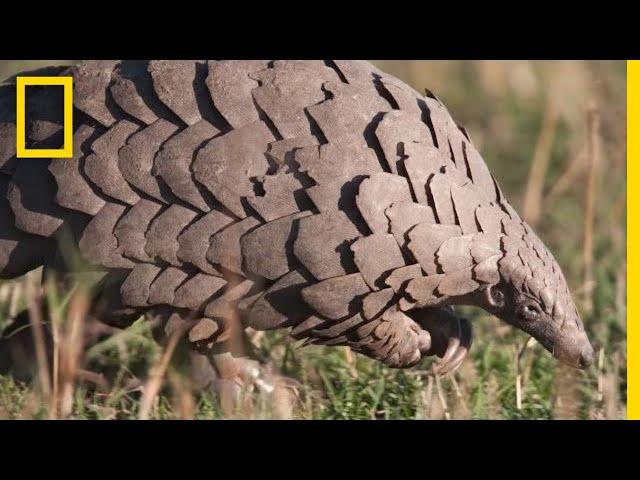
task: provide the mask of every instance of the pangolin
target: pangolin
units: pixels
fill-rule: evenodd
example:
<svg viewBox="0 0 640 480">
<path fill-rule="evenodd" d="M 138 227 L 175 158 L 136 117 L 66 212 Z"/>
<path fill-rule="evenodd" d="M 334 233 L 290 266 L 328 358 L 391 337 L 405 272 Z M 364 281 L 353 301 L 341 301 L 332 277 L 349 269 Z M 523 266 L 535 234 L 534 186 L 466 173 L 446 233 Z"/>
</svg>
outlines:
<svg viewBox="0 0 640 480">
<path fill-rule="evenodd" d="M 410 367 L 429 354 L 443 357 L 436 366 L 442 374 L 457 368 L 466 356 L 473 337 L 470 322 L 456 314 L 452 305 L 476 305 L 536 338 L 555 358 L 581 369 L 591 364 L 593 352 L 559 265 L 540 239 L 511 206 L 463 127 L 456 124 L 443 104 L 429 91 L 424 95 L 365 61 L 89 61 L 28 74 L 73 76 L 74 140 L 73 159 L 16 159 L 15 86 L 12 79 L 0 89 L 0 278 L 12 278 L 44 264 L 45 270 L 64 275 L 93 268 L 103 275 L 91 312 L 104 322 L 123 327 L 143 315 L 161 319 L 168 330 L 182 325 L 187 340 L 201 355 L 220 355 L 240 348 L 245 330 L 290 329 L 290 336 L 307 344 L 342 345 L 394 367 Z M 63 130 L 59 90 L 34 86 L 27 94 L 27 148 L 60 148 Z"/>
</svg>

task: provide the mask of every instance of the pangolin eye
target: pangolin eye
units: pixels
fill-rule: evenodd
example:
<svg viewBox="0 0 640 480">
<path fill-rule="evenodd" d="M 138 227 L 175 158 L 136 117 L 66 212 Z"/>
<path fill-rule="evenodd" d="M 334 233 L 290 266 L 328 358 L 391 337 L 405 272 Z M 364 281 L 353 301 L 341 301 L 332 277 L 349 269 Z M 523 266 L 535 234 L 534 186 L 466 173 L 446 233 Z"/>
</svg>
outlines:
<svg viewBox="0 0 640 480">
<path fill-rule="evenodd" d="M 539 307 L 534 304 L 526 304 L 528 305 L 524 305 L 521 309 L 521 317 L 522 317 L 526 320 L 533 320 L 537 319 L 540 314 L 540 310 Z"/>
</svg>

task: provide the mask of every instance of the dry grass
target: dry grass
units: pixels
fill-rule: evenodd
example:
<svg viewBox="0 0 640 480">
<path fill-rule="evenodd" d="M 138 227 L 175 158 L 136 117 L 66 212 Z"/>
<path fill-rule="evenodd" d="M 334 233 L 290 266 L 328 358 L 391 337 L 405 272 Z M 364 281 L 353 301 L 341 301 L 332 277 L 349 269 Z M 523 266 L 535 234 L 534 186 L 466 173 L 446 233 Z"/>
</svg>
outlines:
<svg viewBox="0 0 640 480">
<path fill-rule="evenodd" d="M 196 393 L 180 366 L 184 353 L 178 343 L 179 332 L 161 347 L 153 339 L 149 322 L 139 321 L 124 331 L 101 325 L 86 317 L 86 292 L 78 288 L 69 293 L 59 292 L 49 283 L 41 290 L 37 272 L 13 282 L 0 282 L 0 332 L 13 323 L 23 309 L 29 310 L 29 322 L 35 333 L 33 352 L 36 362 L 35 381 L 25 382 L 8 375 L 0 376 L 0 418 L 347 418 L 351 419 L 404 418 L 438 419 L 481 418 L 624 418 L 626 403 L 626 323 L 625 62 L 382 62 L 378 65 L 421 90 L 424 86 L 437 93 L 458 121 L 463 123 L 512 202 L 531 222 L 561 263 L 597 352 L 596 364 L 584 373 L 561 367 L 531 339 L 481 312 L 464 309 L 474 321 L 476 336 L 470 357 L 452 377 L 433 377 L 428 359 L 412 370 L 392 370 L 340 348 L 307 347 L 301 350 L 283 340 L 281 332 L 253 336 L 254 345 L 275 369 L 297 381 L 296 386 L 282 386 L 270 394 L 245 387 L 231 406 L 223 406 L 215 392 Z M 35 68 L 38 64 L 14 65 L 0 62 L 0 73 L 6 75 L 23 68 Z M 52 355 L 47 355 L 48 334 L 52 343 Z M 290 391 L 297 394 L 292 405 Z"/>
</svg>

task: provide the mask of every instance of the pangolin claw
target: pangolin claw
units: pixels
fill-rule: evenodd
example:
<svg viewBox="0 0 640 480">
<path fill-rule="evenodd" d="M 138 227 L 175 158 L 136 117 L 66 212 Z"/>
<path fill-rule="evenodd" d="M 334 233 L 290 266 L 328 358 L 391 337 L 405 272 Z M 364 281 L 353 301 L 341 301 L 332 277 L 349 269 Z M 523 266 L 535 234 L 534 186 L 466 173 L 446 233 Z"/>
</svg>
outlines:
<svg viewBox="0 0 640 480">
<path fill-rule="evenodd" d="M 471 345 L 473 336 L 471 323 L 466 318 L 458 318 L 456 322 L 455 335 L 449 338 L 446 351 L 441 360 L 433 365 L 433 370 L 436 375 L 445 375 L 454 372 L 462 363 L 467 356 Z"/>
</svg>

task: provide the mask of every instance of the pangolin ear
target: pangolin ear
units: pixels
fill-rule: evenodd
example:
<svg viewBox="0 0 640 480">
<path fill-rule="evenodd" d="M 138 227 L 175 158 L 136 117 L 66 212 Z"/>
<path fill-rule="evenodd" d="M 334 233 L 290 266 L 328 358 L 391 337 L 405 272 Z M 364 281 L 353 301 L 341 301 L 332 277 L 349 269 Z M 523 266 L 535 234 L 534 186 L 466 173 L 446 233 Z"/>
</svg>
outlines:
<svg viewBox="0 0 640 480">
<path fill-rule="evenodd" d="M 483 293 L 486 301 L 488 305 L 496 309 L 500 309 L 504 307 L 506 298 L 505 294 L 501 287 L 494 285 L 485 285 L 483 288 Z"/>
</svg>

